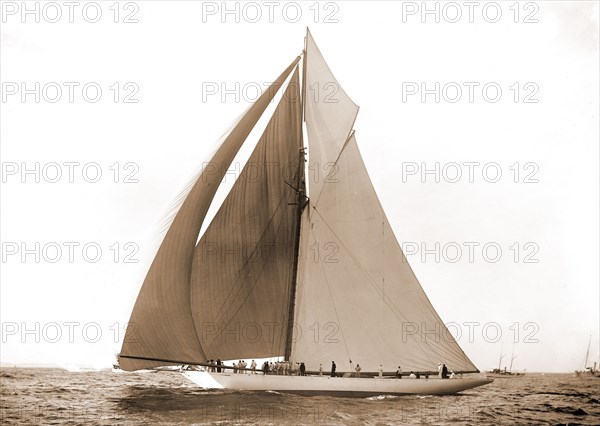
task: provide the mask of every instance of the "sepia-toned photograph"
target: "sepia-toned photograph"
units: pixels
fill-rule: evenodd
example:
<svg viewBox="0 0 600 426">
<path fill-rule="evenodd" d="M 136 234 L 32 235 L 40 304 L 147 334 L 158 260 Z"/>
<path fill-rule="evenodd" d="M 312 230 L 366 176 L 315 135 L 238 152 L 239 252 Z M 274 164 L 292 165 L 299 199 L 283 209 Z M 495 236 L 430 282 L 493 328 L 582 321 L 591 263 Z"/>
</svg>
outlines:
<svg viewBox="0 0 600 426">
<path fill-rule="evenodd" d="M 189 0 L 1 1 L 0 6 L 0 424 L 20 425 L 600 425 L 600 1 L 366 1 L 202 1 Z"/>
</svg>

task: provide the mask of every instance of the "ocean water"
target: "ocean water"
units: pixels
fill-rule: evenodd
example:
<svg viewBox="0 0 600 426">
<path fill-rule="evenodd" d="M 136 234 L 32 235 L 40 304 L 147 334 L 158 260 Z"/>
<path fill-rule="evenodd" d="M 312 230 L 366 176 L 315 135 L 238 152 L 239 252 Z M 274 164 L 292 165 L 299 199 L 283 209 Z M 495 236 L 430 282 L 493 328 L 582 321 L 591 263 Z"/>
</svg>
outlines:
<svg viewBox="0 0 600 426">
<path fill-rule="evenodd" d="M 1 424 L 66 425 L 140 425 L 156 424 L 173 425 L 385 425 L 417 424 L 422 425 L 560 425 L 600 425 L 600 378 L 576 377 L 572 374 L 531 374 L 523 376 L 497 379 L 491 384 L 450 396 L 382 396 L 363 398 L 310 397 L 270 392 L 248 392 L 225 390 L 201 390 L 177 372 L 129 373 L 114 373 L 110 371 L 72 372 L 56 369 L 36 369 L 4 368 L 0 371 Z"/>
</svg>

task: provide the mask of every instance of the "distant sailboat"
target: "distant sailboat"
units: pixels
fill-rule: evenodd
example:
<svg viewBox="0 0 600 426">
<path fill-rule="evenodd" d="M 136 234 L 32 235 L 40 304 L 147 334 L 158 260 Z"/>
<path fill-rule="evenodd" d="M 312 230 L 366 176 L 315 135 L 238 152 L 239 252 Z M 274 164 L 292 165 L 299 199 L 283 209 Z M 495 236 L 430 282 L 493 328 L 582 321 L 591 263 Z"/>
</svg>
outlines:
<svg viewBox="0 0 600 426">
<path fill-rule="evenodd" d="M 449 394 L 489 383 L 457 344 L 429 301 L 400 248 L 373 187 L 358 148 L 353 126 L 359 110 L 336 80 L 308 31 L 303 52 L 302 79 L 298 56 L 226 134 L 208 166 L 204 168 L 191 187 L 164 238 L 145 279 L 132 313 L 119 358 L 120 368 L 128 371 L 177 364 L 194 366 L 183 374 L 203 387 L 280 391 L 315 394 Z M 281 86 L 288 85 L 244 169 L 200 239 L 199 232 L 216 192 L 236 154 Z M 234 373 L 230 364 L 215 369 L 215 360 L 245 360 L 276 358 L 293 367 L 303 361 L 307 375 L 261 374 Z M 398 366 L 429 379 L 389 380 Z M 437 379 L 438 363 L 444 363 L 457 379 Z M 338 377 L 317 374 L 335 360 Z M 303 139 L 303 117 L 308 132 L 308 154 Z M 347 377 L 355 373 L 355 363 L 362 366 L 362 377 Z M 381 378 L 373 378 L 381 364 L 386 370 Z"/>
<path fill-rule="evenodd" d="M 504 358 L 505 354 L 502 353 L 502 344 L 501 346 L 500 357 L 498 367 L 488 372 L 487 376 L 493 378 L 498 377 L 502 377 L 521 376 L 525 375 L 525 371 L 513 371 L 513 360 L 519 355 L 514 355 L 514 344 L 513 349 L 511 356 L 510 364 L 508 368 L 505 366 L 503 370 L 501 366 L 502 364 L 502 359 Z"/>
<path fill-rule="evenodd" d="M 589 337 L 587 350 L 586 353 L 585 360 L 583 366 L 583 370 L 576 370 L 575 372 L 577 376 L 584 375 L 590 375 L 598 377 L 600 377 L 600 371 L 597 367 L 597 363 L 595 361 L 593 365 L 594 366 L 588 366 L 589 354 L 591 343 L 591 334 Z"/>
</svg>

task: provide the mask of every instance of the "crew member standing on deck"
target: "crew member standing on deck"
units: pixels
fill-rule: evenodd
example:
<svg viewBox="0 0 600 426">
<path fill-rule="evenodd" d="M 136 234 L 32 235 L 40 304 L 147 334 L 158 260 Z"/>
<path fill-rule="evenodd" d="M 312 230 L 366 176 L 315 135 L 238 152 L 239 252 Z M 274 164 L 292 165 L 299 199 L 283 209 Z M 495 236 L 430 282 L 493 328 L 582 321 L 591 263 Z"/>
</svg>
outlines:
<svg viewBox="0 0 600 426">
<path fill-rule="evenodd" d="M 381 363 L 378 370 L 379 374 L 379 378 L 382 378 L 383 374 L 383 369 Z"/>
<path fill-rule="evenodd" d="M 334 361 L 332 361 L 331 370 L 331 377 L 336 377 L 336 365 Z"/>
</svg>

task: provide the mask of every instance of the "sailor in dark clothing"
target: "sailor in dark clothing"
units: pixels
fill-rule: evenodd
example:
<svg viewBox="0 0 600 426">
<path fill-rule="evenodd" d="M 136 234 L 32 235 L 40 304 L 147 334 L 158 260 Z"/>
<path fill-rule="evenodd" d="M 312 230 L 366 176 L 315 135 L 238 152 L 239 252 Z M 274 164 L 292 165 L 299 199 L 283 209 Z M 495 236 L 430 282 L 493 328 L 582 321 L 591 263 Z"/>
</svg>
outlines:
<svg viewBox="0 0 600 426">
<path fill-rule="evenodd" d="M 445 364 L 443 364 L 442 367 L 441 375 L 442 379 L 447 379 L 448 377 L 448 370 Z"/>
<path fill-rule="evenodd" d="M 336 377 L 336 365 L 334 361 L 332 361 L 331 370 L 331 377 Z"/>
<path fill-rule="evenodd" d="M 306 368 L 304 362 L 301 362 L 300 365 L 299 369 L 300 371 L 300 376 L 305 376 L 305 372 Z"/>
<path fill-rule="evenodd" d="M 219 367 L 223 364 L 222 363 L 220 359 L 217 359 L 216 363 L 217 367 L 216 370 L 219 374 L 221 372 L 221 368 Z"/>
<path fill-rule="evenodd" d="M 395 377 L 398 379 L 402 379 L 402 371 L 401 366 L 398 366 L 398 368 L 395 374 Z"/>
</svg>

